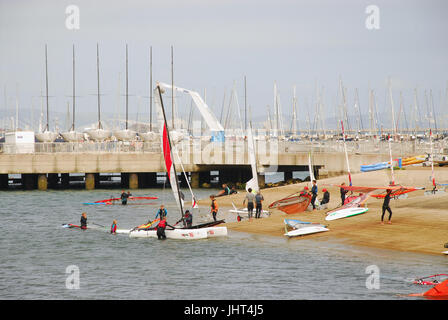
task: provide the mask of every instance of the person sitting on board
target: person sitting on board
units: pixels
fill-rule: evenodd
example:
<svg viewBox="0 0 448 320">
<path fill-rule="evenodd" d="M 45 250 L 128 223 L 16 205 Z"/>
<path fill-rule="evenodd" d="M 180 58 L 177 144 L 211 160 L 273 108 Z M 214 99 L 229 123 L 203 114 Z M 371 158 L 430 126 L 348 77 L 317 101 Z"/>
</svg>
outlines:
<svg viewBox="0 0 448 320">
<path fill-rule="evenodd" d="M 187 228 L 191 228 L 192 227 L 193 217 L 189 210 L 186 210 L 183 218 L 176 222 L 176 225 L 182 221 L 184 221 Z"/>
<path fill-rule="evenodd" d="M 214 221 L 217 221 L 216 217 L 218 212 L 218 205 L 217 203 L 214 195 L 212 195 L 210 196 L 211 202 L 211 213 L 213 217 Z"/>
<path fill-rule="evenodd" d="M 167 224 L 166 220 L 166 216 L 163 216 L 163 217 L 159 222 L 157 226 L 157 236 L 159 240 L 163 240 L 166 239 L 165 231 Z"/>
<path fill-rule="evenodd" d="M 83 212 L 80 220 L 80 224 L 81 224 L 80 228 L 84 230 L 87 229 L 87 217 L 85 212 Z"/>
<path fill-rule="evenodd" d="M 252 193 L 252 188 L 248 188 L 246 195 L 246 196 L 243 202 L 243 206 L 244 206 L 247 199 L 247 203 L 248 217 L 250 220 L 252 217 L 254 206 L 255 196 L 256 195 Z"/>
<path fill-rule="evenodd" d="M 238 193 L 236 189 L 235 190 L 235 186 L 232 186 L 232 187 L 229 193 L 230 195 L 233 194 L 237 194 Z"/>
<path fill-rule="evenodd" d="M 320 202 L 320 209 L 326 209 L 330 200 L 330 194 L 327 189 L 324 188 L 322 191 L 324 192 L 323 197 L 321 201 Z"/>
<path fill-rule="evenodd" d="M 117 226 L 117 220 L 114 219 L 112 224 L 111 226 L 110 233 L 112 234 L 116 234 Z"/>
<path fill-rule="evenodd" d="M 340 188 L 341 200 L 341 205 L 342 207 L 345 203 L 346 195 L 348 192 L 348 190 L 342 187 Z M 345 186 L 345 185 L 344 181 L 342 184 L 341 182 L 341 186 Z"/>
<path fill-rule="evenodd" d="M 156 214 L 155 219 L 160 218 L 158 219 L 162 220 L 162 218 L 167 216 L 167 210 L 165 209 L 163 204 L 162 204 Z"/>
<path fill-rule="evenodd" d="M 128 198 L 131 194 L 129 192 L 127 193 L 123 190 L 120 197 L 122 202 L 122 205 L 126 205 L 127 204 L 127 200 Z"/>
<path fill-rule="evenodd" d="M 392 189 L 387 189 L 387 193 L 386 194 L 383 202 L 382 209 L 381 224 L 384 224 L 383 220 L 386 209 L 389 213 L 388 225 L 389 224 L 391 224 L 391 220 L 392 212 L 389 205 L 391 196 Z"/>
<path fill-rule="evenodd" d="M 262 201 L 264 201 L 264 198 L 260 191 L 258 191 L 255 197 L 255 201 L 256 209 L 255 218 L 257 219 L 261 217 L 262 209 Z"/>
<path fill-rule="evenodd" d="M 311 191 L 312 196 L 311 201 L 312 207 L 313 205 L 313 210 L 317 210 L 316 209 L 315 201 L 318 193 L 317 181 L 315 180 L 313 180 L 313 185 Z"/>
<path fill-rule="evenodd" d="M 230 194 L 230 190 L 227 185 L 228 184 L 222 184 L 222 189 L 219 193 L 214 196 L 217 197 L 228 195 Z"/>
</svg>

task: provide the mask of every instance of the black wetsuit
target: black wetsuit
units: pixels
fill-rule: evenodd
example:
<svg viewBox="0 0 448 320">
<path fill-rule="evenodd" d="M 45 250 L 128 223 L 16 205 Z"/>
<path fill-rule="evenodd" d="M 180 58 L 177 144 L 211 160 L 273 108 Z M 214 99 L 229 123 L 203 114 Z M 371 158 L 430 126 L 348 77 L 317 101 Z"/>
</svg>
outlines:
<svg viewBox="0 0 448 320">
<path fill-rule="evenodd" d="M 384 201 L 382 207 L 382 214 L 381 221 L 383 221 L 384 215 L 386 211 L 386 209 L 389 213 L 389 221 L 391 220 L 392 212 L 389 205 L 390 199 L 390 193 L 387 193 L 384 199 Z"/>
<path fill-rule="evenodd" d="M 262 202 L 264 199 L 262 195 L 260 194 L 261 195 L 256 195 L 255 197 L 256 209 L 255 218 L 260 218 L 262 211 Z"/>
<path fill-rule="evenodd" d="M 87 218 L 86 218 L 82 216 L 81 217 L 80 221 L 81 227 L 81 229 L 87 229 Z"/>
<path fill-rule="evenodd" d="M 130 195 L 131 194 L 126 193 L 122 193 L 121 196 L 122 205 L 126 205 L 127 204 L 127 200 Z"/>
<path fill-rule="evenodd" d="M 330 195 L 328 191 L 326 191 L 325 193 L 324 191 L 324 195 L 323 198 L 321 202 L 321 204 L 325 204 L 329 203 L 330 199 Z"/>
<path fill-rule="evenodd" d="M 317 185 L 313 185 L 312 189 L 311 190 L 312 196 L 311 203 L 313 207 L 313 209 L 316 209 L 315 202 L 315 200 L 317 196 L 318 190 Z"/>
<path fill-rule="evenodd" d="M 340 188 L 341 198 L 341 205 L 344 205 L 345 200 L 346 196 L 346 195 L 348 192 L 349 191 L 343 188 Z"/>
</svg>

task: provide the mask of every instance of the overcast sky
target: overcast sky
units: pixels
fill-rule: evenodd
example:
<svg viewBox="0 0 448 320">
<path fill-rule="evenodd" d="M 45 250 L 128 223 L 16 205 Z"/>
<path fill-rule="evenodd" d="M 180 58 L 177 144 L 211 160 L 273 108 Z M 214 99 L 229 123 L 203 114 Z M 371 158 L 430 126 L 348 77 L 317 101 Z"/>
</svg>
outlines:
<svg viewBox="0 0 448 320">
<path fill-rule="evenodd" d="M 340 0 L 301 1 L 297 0 L 165 0 L 161 1 L 143 0 L 110 1 L 50 0 L 0 0 L 0 81 L 3 96 L 6 87 L 8 107 L 13 111 L 17 87 L 21 108 L 29 108 L 33 97 L 38 97 L 41 89 L 45 90 L 44 45 L 48 46 L 50 112 L 65 112 L 72 88 L 72 43 L 76 49 L 77 112 L 96 111 L 96 42 L 100 48 L 102 111 L 114 113 L 116 109 L 118 87 L 124 94 L 125 44 L 129 44 L 129 76 L 130 112 L 136 113 L 137 96 L 149 96 L 149 47 L 153 46 L 153 64 L 154 80 L 170 83 L 170 45 L 174 46 L 174 80 L 176 85 L 203 93 L 206 88 L 208 103 L 218 114 L 225 91 L 228 96 L 235 80 L 241 105 L 244 105 L 243 77 L 247 76 L 247 98 L 253 114 L 258 116 L 266 113 L 266 105 L 273 105 L 273 83 L 277 81 L 284 116 L 291 113 L 292 88 L 296 84 L 298 101 L 301 110 L 316 99 L 316 84 L 324 89 L 325 112 L 330 116 L 335 115 L 339 76 L 347 88 L 349 107 L 352 107 L 355 87 L 359 89 L 361 108 L 367 113 L 369 87 L 376 90 L 379 109 L 385 110 L 385 89 L 390 75 L 396 105 L 398 105 L 399 91 L 403 91 L 407 109 L 413 102 L 413 89 L 418 87 L 420 96 L 420 104 L 424 105 L 423 90 L 433 90 L 435 104 L 439 114 L 448 112 L 444 101 L 448 78 L 448 2 L 444 0 L 418 1 Z M 70 30 L 66 27 L 67 5 L 77 5 L 80 11 L 80 30 Z M 366 29 L 367 5 L 376 5 L 379 9 L 380 29 Z M 148 98 L 142 98 L 139 112 L 148 106 Z M 0 110 L 1 118 L 6 114 L 3 97 Z M 124 98 L 120 98 L 120 109 L 125 110 Z M 34 103 L 40 108 L 39 98 L 34 98 Z"/>
</svg>

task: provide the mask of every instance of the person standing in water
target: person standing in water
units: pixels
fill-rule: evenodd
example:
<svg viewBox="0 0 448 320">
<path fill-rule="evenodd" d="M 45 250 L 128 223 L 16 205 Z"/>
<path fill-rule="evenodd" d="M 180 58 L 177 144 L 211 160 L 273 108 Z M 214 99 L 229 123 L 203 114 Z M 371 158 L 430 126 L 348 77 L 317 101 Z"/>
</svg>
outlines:
<svg viewBox="0 0 448 320">
<path fill-rule="evenodd" d="M 216 217 L 218 212 L 218 205 L 215 199 L 215 196 L 213 195 L 210 196 L 211 202 L 211 211 L 214 221 L 217 221 Z"/>
<path fill-rule="evenodd" d="M 162 204 L 156 214 L 155 218 L 156 220 L 159 216 L 160 220 L 162 220 L 162 218 L 167 216 L 167 210 L 165 209 L 163 204 Z"/>
<path fill-rule="evenodd" d="M 157 236 L 159 240 L 163 240 L 166 239 L 165 231 L 167 224 L 166 220 L 166 216 L 163 216 L 163 217 L 160 221 L 157 226 Z"/>
<path fill-rule="evenodd" d="M 87 229 L 87 217 L 85 212 L 83 212 L 80 220 L 81 228 L 82 229 L 84 230 Z"/>
<path fill-rule="evenodd" d="M 130 192 L 127 192 L 127 193 L 123 190 L 120 197 L 122 202 L 122 205 L 126 205 L 127 203 L 127 201 L 130 195 L 131 195 Z"/>
<path fill-rule="evenodd" d="M 387 189 L 387 192 L 383 202 L 382 209 L 381 224 L 384 224 L 383 220 L 386 209 L 389 213 L 388 225 L 389 224 L 391 224 L 391 220 L 392 212 L 390 206 L 389 206 L 391 195 L 392 190 L 391 189 Z"/>
</svg>

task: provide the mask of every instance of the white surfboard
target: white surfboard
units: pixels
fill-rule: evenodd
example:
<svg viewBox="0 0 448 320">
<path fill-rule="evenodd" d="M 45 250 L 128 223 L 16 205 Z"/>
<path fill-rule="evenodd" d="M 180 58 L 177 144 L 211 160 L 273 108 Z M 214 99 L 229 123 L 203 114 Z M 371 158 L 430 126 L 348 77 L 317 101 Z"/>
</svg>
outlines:
<svg viewBox="0 0 448 320">
<path fill-rule="evenodd" d="M 357 215 L 362 214 L 368 211 L 368 208 L 358 207 L 354 207 L 352 208 L 347 208 L 335 211 L 327 215 L 328 216 L 324 219 L 328 221 L 344 218 L 345 218 Z"/>
<path fill-rule="evenodd" d="M 444 253 L 442 254 L 448 255 L 448 251 L 445 251 L 441 253 Z"/>
</svg>

